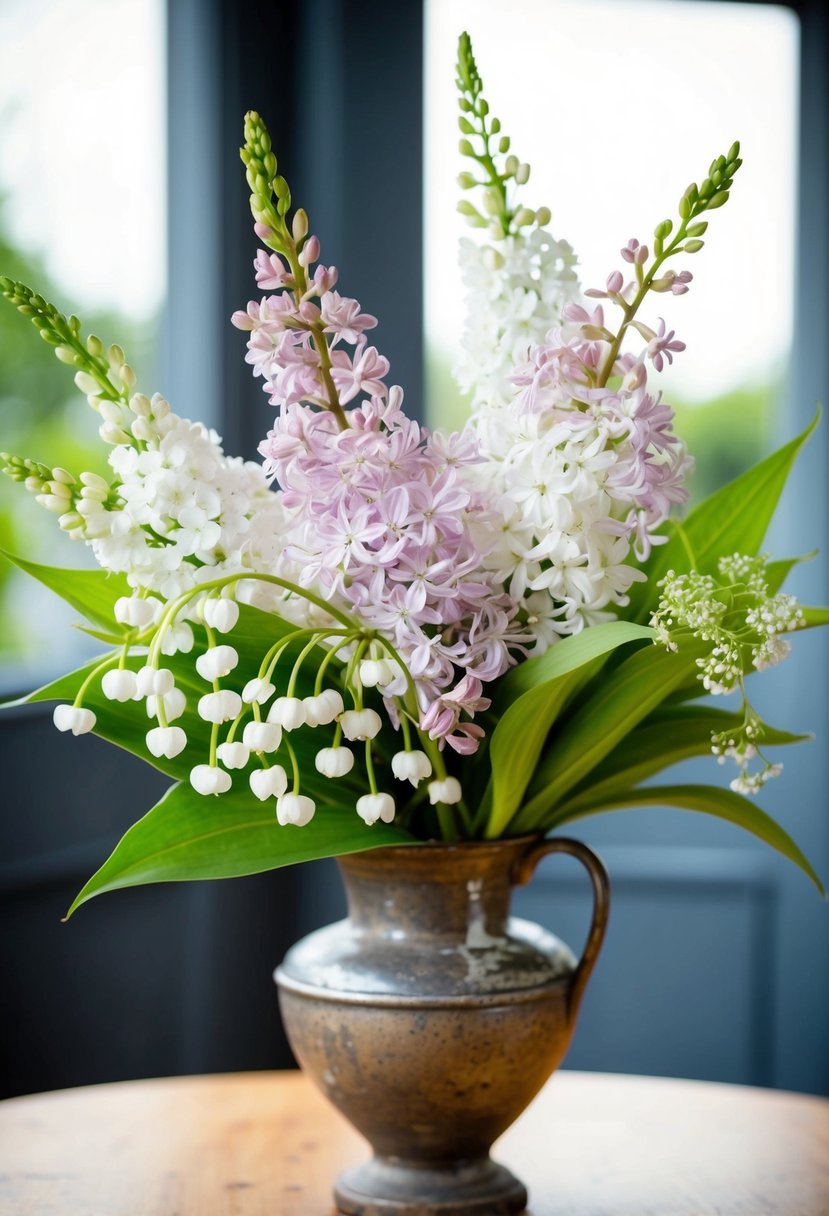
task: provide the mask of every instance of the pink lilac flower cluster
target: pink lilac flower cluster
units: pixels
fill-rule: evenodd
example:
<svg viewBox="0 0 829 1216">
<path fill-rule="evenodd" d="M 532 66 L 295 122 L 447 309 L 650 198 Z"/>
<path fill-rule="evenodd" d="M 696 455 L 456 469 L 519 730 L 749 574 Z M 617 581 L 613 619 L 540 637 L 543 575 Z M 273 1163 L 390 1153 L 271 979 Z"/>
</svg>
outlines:
<svg viewBox="0 0 829 1216">
<path fill-rule="evenodd" d="M 304 400 L 325 406 L 331 402 L 325 376 L 329 374 L 341 406 L 363 393 L 382 393 L 390 364 L 373 346 L 368 346 L 365 331 L 376 326 L 377 318 L 361 312 L 358 301 L 341 296 L 334 288 L 338 277 L 336 268 L 317 265 L 305 291 L 297 298 L 294 276 L 279 255 L 259 249 L 254 264 L 257 284 L 263 291 L 280 292 L 249 303 L 247 311 L 236 312 L 231 319 L 238 328 L 252 332 L 245 361 L 252 364 L 254 375 L 262 377 L 272 405 L 285 407 Z M 300 264 L 307 270 L 319 256 L 319 240 L 312 235 L 299 255 Z M 312 337 L 314 327 L 322 327 L 328 339 L 330 370 L 324 366 L 324 359 Z M 342 342 L 354 346 L 352 354 L 343 348 Z"/>
<path fill-rule="evenodd" d="M 320 305 L 297 304 L 289 291 L 250 304 L 246 313 L 234 315 L 236 325 L 249 330 L 248 357 L 280 412 L 276 424 L 260 447 L 268 477 L 275 480 L 289 521 L 282 555 L 291 576 L 342 606 L 393 644 L 416 683 L 423 730 L 463 754 L 474 752 L 484 731 L 468 719 L 490 705 L 481 688 L 511 665 L 510 647 L 527 640 L 515 620 L 518 604 L 483 566 L 484 551 L 472 538 L 469 520 L 477 520 L 476 535 L 487 536 L 487 499 L 464 478 L 464 468 L 480 459 L 474 438 L 432 434 L 404 415 L 401 389 L 383 384 L 389 363 L 364 341 L 363 331 L 376 323 L 356 302 L 334 293 L 335 272 L 319 266 L 313 276 Z M 322 319 L 331 338 L 332 375 L 341 408 L 362 393 L 368 396 L 338 415 L 324 408 L 323 357 L 302 323 Z M 255 265 L 259 284 L 266 289 L 291 286 L 288 271 L 277 254 L 258 253 Z M 393 664 L 394 678 L 380 687 L 389 698 L 406 693 L 405 675 Z M 319 246 L 312 237 L 305 248 L 317 255 Z M 353 354 L 340 349 L 340 342 L 354 345 Z"/>
</svg>

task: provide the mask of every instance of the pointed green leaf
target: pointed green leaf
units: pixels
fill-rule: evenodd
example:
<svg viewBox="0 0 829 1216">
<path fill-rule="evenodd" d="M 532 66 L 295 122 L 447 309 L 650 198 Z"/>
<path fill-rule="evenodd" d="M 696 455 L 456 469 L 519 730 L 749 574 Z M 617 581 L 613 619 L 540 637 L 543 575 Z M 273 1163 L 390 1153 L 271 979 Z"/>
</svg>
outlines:
<svg viewBox="0 0 829 1216">
<path fill-rule="evenodd" d="M 806 628 L 811 628 L 829 625 L 829 607 L 809 607 L 807 606 L 802 608 Z"/>
<path fill-rule="evenodd" d="M 580 782 L 555 812 L 556 821 L 579 812 L 582 807 L 598 805 L 616 793 L 629 789 L 682 761 L 698 756 L 711 755 L 711 735 L 742 726 L 743 714 L 714 709 L 707 706 L 681 705 L 660 708 L 641 723 Z M 813 736 L 782 731 L 765 724 L 761 744 L 763 748 L 790 745 L 811 740 Z"/>
<path fill-rule="evenodd" d="M 105 630 L 111 630 L 115 623 L 114 604 L 121 596 L 130 596 L 132 592 L 124 575 L 112 573 L 99 569 L 66 569 L 35 563 L 1 549 L 0 554 L 20 569 L 42 583 L 73 607 L 92 624 Z"/>
<path fill-rule="evenodd" d="M 650 646 L 639 650 L 608 675 L 603 675 L 595 682 L 596 690 L 581 703 L 577 711 L 553 739 L 545 757 L 538 766 L 530 787 L 530 799 L 519 812 L 511 827 L 515 830 L 533 830 L 578 782 L 588 775 L 604 757 L 683 682 L 695 668 L 695 660 L 704 650 L 705 645 L 693 639 L 677 654 L 657 646 Z"/>
<path fill-rule="evenodd" d="M 693 510 L 664 545 L 656 547 L 644 567 L 648 582 L 633 585 L 630 590 L 630 606 L 627 611 L 629 619 L 647 619 L 659 599 L 658 581 L 671 569 L 683 573 L 695 568 L 702 573 L 715 573 L 719 557 L 736 552 L 751 555 L 758 553 L 796 457 L 818 424 L 819 412 L 805 431 L 755 466 L 712 495 Z"/>
<path fill-rule="evenodd" d="M 818 550 L 813 550 L 806 554 L 793 558 L 775 560 L 767 563 L 766 570 L 766 580 L 770 594 L 776 594 L 782 587 L 791 570 L 796 566 L 812 560 L 817 556 Z"/>
<path fill-rule="evenodd" d="M 318 806 L 313 821 L 304 827 L 280 826 L 276 822 L 272 800 L 264 804 L 242 787 L 216 798 L 197 795 L 188 784 L 173 785 L 157 805 L 127 831 L 112 854 L 83 888 L 67 912 L 67 918 L 95 895 L 122 888 L 160 882 L 227 878 L 263 872 L 299 862 L 365 850 L 392 844 L 412 843 L 412 838 L 398 826 L 378 823 L 369 828 L 358 817 L 352 803 L 330 801 Z"/>
<path fill-rule="evenodd" d="M 623 644 L 634 641 L 652 641 L 655 635 L 654 629 L 625 620 L 604 623 L 563 638 L 540 655 L 517 665 L 499 681 L 497 694 L 499 711 L 531 689 L 571 672 Z"/>
<path fill-rule="evenodd" d="M 826 895 L 821 881 L 802 851 L 783 828 L 765 812 L 748 799 L 730 790 L 702 785 L 676 785 L 647 787 L 621 791 L 597 805 L 560 819 L 556 818 L 550 826 L 560 827 L 565 823 L 607 810 L 630 809 L 646 806 L 668 806 L 705 813 L 729 822 L 754 835 L 801 868 L 815 885 L 821 894 Z"/>
<path fill-rule="evenodd" d="M 491 738 L 489 755 L 492 771 L 492 799 L 486 834 L 490 838 L 500 836 L 521 802 L 551 727 L 565 704 L 596 673 L 596 667 L 609 652 L 633 641 L 653 640 L 653 631 L 649 628 L 627 622 L 616 621 L 592 628 L 562 640 L 537 659 L 532 660 L 516 669 L 515 676 L 531 667 L 529 675 L 513 681 L 513 690 L 523 687 L 527 690 L 517 696 L 501 716 Z"/>
</svg>

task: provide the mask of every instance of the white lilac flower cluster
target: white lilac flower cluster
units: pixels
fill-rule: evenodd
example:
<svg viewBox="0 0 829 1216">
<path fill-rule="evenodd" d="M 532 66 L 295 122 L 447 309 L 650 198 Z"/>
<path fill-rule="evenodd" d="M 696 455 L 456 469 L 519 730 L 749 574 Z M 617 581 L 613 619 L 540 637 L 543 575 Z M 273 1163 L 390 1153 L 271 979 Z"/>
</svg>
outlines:
<svg viewBox="0 0 829 1216">
<path fill-rule="evenodd" d="M 101 387 L 87 372 L 77 372 L 75 381 L 101 416 L 100 436 L 112 447 L 108 459 L 114 475 L 111 481 L 89 471 L 76 477 L 68 471 L 18 460 L 18 475 L 41 504 L 58 515 L 59 526 L 72 538 L 88 542 L 101 568 L 124 574 L 135 590 L 152 593 L 157 613 L 163 602 L 224 573 L 266 569 L 279 549 L 284 514 L 259 465 L 224 455 L 216 432 L 177 416 L 163 397 L 135 393 L 120 402 L 101 397 Z M 271 597 L 275 606 L 282 598 Z"/>
<path fill-rule="evenodd" d="M 696 572 L 677 574 L 672 570 L 658 583 L 662 590 L 659 606 L 651 619 L 657 642 L 676 652 L 689 635 L 711 645 L 706 654 L 696 659 L 698 675 L 706 690 L 716 696 L 741 691 L 743 720 L 738 728 L 712 735 L 712 752 L 721 762 L 730 757 L 741 771 L 730 787 L 742 794 L 756 794 L 768 780 L 782 772 L 782 765 L 770 763 L 758 749 L 764 727 L 746 697 L 744 676 L 753 667 L 759 671 L 782 661 L 790 651 L 790 643 L 782 636 L 804 625 L 803 612 L 795 596 L 768 591 L 767 558 L 734 554 L 719 559 L 717 577 Z M 764 761 L 763 768 L 750 773 L 750 762 L 759 756 Z"/>
<path fill-rule="evenodd" d="M 575 254 L 567 242 L 557 240 L 545 229 L 534 224 L 529 230 L 522 228 L 507 236 L 490 233 L 486 245 L 467 238 L 461 239 L 459 255 L 465 294 L 466 321 L 461 341 L 461 352 L 454 369 L 460 389 L 470 396 L 477 426 L 486 433 L 504 423 L 515 389 L 512 379 L 516 367 L 525 360 L 529 350 L 542 343 L 551 329 L 560 322 L 564 306 L 574 300 L 578 289 Z"/>
</svg>

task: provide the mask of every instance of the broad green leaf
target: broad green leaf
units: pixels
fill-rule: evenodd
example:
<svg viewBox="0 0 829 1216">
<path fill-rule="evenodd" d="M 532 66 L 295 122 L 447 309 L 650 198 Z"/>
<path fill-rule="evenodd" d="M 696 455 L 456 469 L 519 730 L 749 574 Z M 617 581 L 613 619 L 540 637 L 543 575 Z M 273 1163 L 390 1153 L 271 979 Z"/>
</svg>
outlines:
<svg viewBox="0 0 829 1216">
<path fill-rule="evenodd" d="M 568 673 L 627 642 L 636 641 L 652 641 L 655 635 L 651 628 L 626 621 L 612 621 L 583 630 L 579 633 L 563 638 L 542 654 L 517 665 L 499 681 L 496 694 L 498 707 L 502 709 L 530 690 Z"/>
<path fill-rule="evenodd" d="M 280 826 L 275 820 L 273 801 L 259 803 L 250 792 L 239 787 L 219 797 L 201 797 L 186 784 L 177 784 L 168 791 L 157 805 L 127 831 L 107 861 L 85 885 L 67 912 L 67 919 L 86 901 L 107 891 L 158 882 L 227 878 L 258 873 L 303 861 L 346 854 L 392 844 L 412 844 L 412 838 L 400 828 L 380 822 L 368 828 L 358 816 L 352 803 L 330 801 L 318 806 L 313 821 L 304 827 Z"/>
<path fill-rule="evenodd" d="M 0 554 L 20 569 L 45 585 L 72 606 L 93 625 L 110 631 L 116 624 L 113 611 L 116 600 L 132 593 L 125 576 L 98 569 L 65 569 L 35 563 L 1 549 Z"/>
<path fill-rule="evenodd" d="M 626 736 L 687 678 L 699 654 L 704 653 L 704 644 L 691 640 L 678 655 L 659 646 L 650 646 L 639 650 L 606 677 L 602 674 L 596 682 L 596 692 L 584 698 L 576 712 L 553 739 L 545 757 L 538 767 L 530 788 L 530 799 L 519 812 L 511 827 L 515 830 L 533 830 L 567 793 L 580 781 Z"/>
<path fill-rule="evenodd" d="M 516 674 L 531 666 L 530 676 L 521 681 L 513 680 L 513 688 L 522 686 L 527 689 L 513 701 L 502 715 L 491 737 L 489 754 L 492 771 L 491 807 L 485 834 L 490 838 L 500 836 L 520 804 L 533 773 L 550 729 L 565 704 L 595 673 L 596 665 L 606 654 L 632 641 L 653 640 L 653 631 L 649 628 L 627 622 L 616 621 L 592 628 L 562 640 L 537 659 L 518 667 Z"/>
<path fill-rule="evenodd" d="M 795 459 L 817 425 L 819 412 L 806 430 L 777 451 L 712 495 L 693 510 L 665 544 L 655 548 L 644 568 L 648 582 L 633 585 L 630 590 L 630 606 L 626 611 L 629 619 L 646 619 L 655 606 L 659 595 L 657 583 L 670 569 L 683 573 L 695 568 L 702 573 L 715 573 L 719 557 L 736 552 L 751 555 L 758 553 Z"/>
<path fill-rule="evenodd" d="M 712 734 L 738 728 L 743 723 L 743 714 L 714 709 L 707 706 L 685 705 L 659 708 L 629 734 L 591 773 L 572 790 L 570 796 L 555 812 L 556 820 L 565 819 L 585 806 L 594 806 L 616 793 L 627 790 L 686 759 L 710 754 Z M 762 748 L 789 745 L 810 740 L 813 736 L 786 732 L 764 724 L 764 731 L 760 744 Z"/>
<path fill-rule="evenodd" d="M 702 785 L 676 785 L 647 787 L 622 791 L 604 800 L 602 804 L 583 809 L 564 818 L 554 817 L 544 830 L 607 810 L 632 809 L 645 806 L 673 807 L 705 813 L 729 822 L 754 835 L 800 867 L 815 885 L 821 894 L 826 895 L 821 881 L 805 856 L 785 830 L 772 818 L 747 798 L 730 790 Z"/>
</svg>

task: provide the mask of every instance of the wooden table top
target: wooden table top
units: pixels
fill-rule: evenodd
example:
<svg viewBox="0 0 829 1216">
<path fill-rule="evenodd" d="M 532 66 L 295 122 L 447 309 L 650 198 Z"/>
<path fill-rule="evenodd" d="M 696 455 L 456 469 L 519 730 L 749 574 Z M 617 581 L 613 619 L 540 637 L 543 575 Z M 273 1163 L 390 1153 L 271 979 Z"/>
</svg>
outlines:
<svg viewBox="0 0 829 1216">
<path fill-rule="evenodd" d="M 331 1184 L 338 1170 L 365 1157 L 365 1144 L 299 1073 L 255 1073 L 131 1082 L 19 1098 L 0 1103 L 0 1214 L 19 1216 L 332 1216 Z M 829 1212 L 829 1100 L 733 1086 L 565 1071 L 558 1073 L 515 1126 L 499 1142 L 494 1153 L 529 1185 L 531 1216 L 827 1216 Z"/>
</svg>

